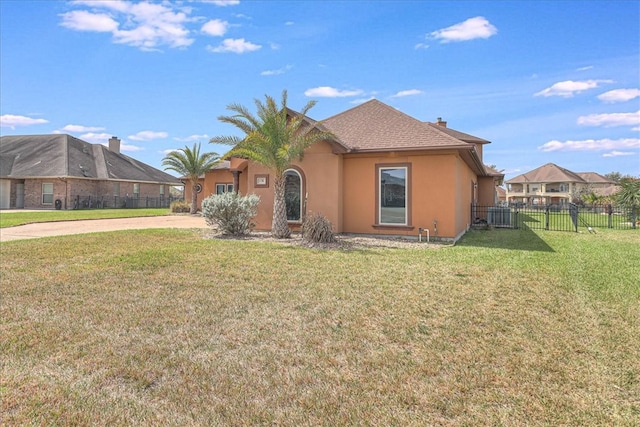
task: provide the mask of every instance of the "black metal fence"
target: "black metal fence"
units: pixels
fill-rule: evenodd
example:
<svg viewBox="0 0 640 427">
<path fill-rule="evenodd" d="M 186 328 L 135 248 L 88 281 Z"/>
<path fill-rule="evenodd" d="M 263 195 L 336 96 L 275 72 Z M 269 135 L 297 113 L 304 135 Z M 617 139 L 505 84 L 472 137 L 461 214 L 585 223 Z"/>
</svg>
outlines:
<svg viewBox="0 0 640 427">
<path fill-rule="evenodd" d="M 185 200 L 181 197 L 121 197 L 117 196 L 107 197 L 85 196 L 75 196 L 66 207 L 68 209 L 101 209 L 152 208 L 169 208 L 172 202 Z"/>
<path fill-rule="evenodd" d="M 621 229 L 633 229 L 640 228 L 640 210 L 636 207 L 626 207 L 611 205 L 591 205 L 579 206 L 574 204 L 564 205 L 523 205 L 519 204 L 510 206 L 485 206 L 471 205 L 471 222 L 475 227 L 481 226 L 516 229 L 520 228 L 539 229 L 558 231 L 570 231 L 577 232 L 581 228 L 591 229 L 598 228 Z"/>
</svg>

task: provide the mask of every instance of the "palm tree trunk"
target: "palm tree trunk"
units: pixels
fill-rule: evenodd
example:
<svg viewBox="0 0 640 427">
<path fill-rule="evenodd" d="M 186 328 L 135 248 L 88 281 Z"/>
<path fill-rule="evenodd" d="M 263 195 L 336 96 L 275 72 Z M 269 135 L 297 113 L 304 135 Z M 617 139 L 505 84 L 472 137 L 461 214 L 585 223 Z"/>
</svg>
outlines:
<svg viewBox="0 0 640 427">
<path fill-rule="evenodd" d="M 197 213 L 197 181 L 192 181 L 191 184 L 192 194 L 190 212 L 192 215 Z"/>
<path fill-rule="evenodd" d="M 272 235 L 276 238 L 289 238 L 291 233 L 287 221 L 285 197 L 285 175 L 277 176 L 274 181 L 274 201 L 272 225 Z"/>
</svg>

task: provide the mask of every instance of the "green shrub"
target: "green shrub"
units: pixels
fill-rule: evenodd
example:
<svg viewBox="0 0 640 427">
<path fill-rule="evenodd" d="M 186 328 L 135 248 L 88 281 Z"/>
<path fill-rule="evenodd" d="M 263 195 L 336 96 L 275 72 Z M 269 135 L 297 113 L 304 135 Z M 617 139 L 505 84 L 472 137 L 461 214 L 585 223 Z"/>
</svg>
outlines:
<svg viewBox="0 0 640 427">
<path fill-rule="evenodd" d="M 189 213 L 190 211 L 190 204 L 185 201 L 180 200 L 176 201 L 175 201 L 170 204 L 170 211 L 173 213 Z"/>
<path fill-rule="evenodd" d="M 212 195 L 204 199 L 202 203 L 202 214 L 208 225 L 217 227 L 220 232 L 231 235 L 241 235 L 248 234 L 255 225 L 252 221 L 256 214 L 259 201 L 259 196 L 253 194 L 244 196 L 234 192 L 229 192 L 218 195 Z"/>
<path fill-rule="evenodd" d="M 316 243 L 330 243 L 335 241 L 335 237 L 332 228 L 331 222 L 321 213 L 311 213 L 305 217 L 301 226 L 301 231 L 303 240 Z"/>
</svg>

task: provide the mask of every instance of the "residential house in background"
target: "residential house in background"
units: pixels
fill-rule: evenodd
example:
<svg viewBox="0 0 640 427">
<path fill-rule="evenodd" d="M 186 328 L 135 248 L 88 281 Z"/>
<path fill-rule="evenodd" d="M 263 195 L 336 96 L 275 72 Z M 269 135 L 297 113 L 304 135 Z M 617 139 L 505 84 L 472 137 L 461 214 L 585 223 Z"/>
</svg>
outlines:
<svg viewBox="0 0 640 427">
<path fill-rule="evenodd" d="M 553 205 L 564 206 L 574 201 L 581 193 L 590 192 L 605 196 L 613 194 L 619 189 L 615 184 L 599 174 L 592 172 L 576 173 L 552 163 L 548 163 L 524 174 L 519 175 L 507 181 L 507 202 L 511 204 L 542 205 Z"/>
<path fill-rule="evenodd" d="M 319 123 L 308 118 L 308 124 L 331 132 L 335 139 L 318 142 L 305 151 L 303 160 L 297 162 L 286 173 L 286 200 L 289 225 L 294 230 L 299 227 L 305 215 L 310 212 L 320 212 L 330 220 L 336 232 L 383 235 L 413 235 L 428 230 L 433 237 L 457 240 L 471 226 L 471 204 L 495 205 L 498 200 L 496 188 L 502 182 L 504 175 L 484 165 L 482 161 L 484 147 L 489 141 L 447 127 L 447 123 L 439 119 L 434 123 L 419 121 L 375 99 L 329 118 Z M 255 220 L 258 231 L 271 229 L 274 196 L 271 172 L 259 165 L 242 158 L 233 158 L 207 173 L 201 181 L 198 203 L 211 194 L 234 190 L 244 194 L 255 193 L 262 199 Z"/>
<path fill-rule="evenodd" d="M 100 144 L 92 144 L 67 134 L 0 136 L 0 208 L 63 209 L 70 209 L 78 206 L 79 201 L 94 200 L 99 206 L 93 207 L 119 207 L 128 200 L 138 200 L 142 198 L 169 199 L 171 186 L 184 186 L 181 181 L 173 176 L 120 153 L 120 140 L 115 137 L 110 138 L 108 147 Z"/>
</svg>

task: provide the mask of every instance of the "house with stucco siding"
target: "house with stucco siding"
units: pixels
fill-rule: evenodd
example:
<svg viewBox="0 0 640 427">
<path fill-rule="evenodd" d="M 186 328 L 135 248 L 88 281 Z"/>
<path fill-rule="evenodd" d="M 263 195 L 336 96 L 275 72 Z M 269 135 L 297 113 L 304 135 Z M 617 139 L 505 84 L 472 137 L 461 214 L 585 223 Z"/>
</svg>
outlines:
<svg viewBox="0 0 640 427">
<path fill-rule="evenodd" d="M 377 100 L 370 101 L 319 122 L 307 118 L 309 124 L 331 132 L 336 139 L 318 142 L 307 149 L 302 160 L 296 161 L 286 173 L 286 198 L 289 226 L 297 230 L 306 214 L 319 211 L 331 221 L 335 232 L 380 235 L 396 235 L 417 236 L 420 230 L 429 230 L 431 236 L 452 240 L 459 239 L 470 226 L 472 204 L 493 205 L 498 201 L 496 188 L 502 181 L 504 175 L 483 165 L 483 149 L 490 141 L 449 128 L 440 118 L 434 123 L 419 120 Z M 257 230 L 270 230 L 274 195 L 271 171 L 246 159 L 231 157 L 227 163 L 209 171 L 200 181 L 198 203 L 211 194 L 237 190 L 243 194 L 253 193 L 261 197 L 256 223 Z"/>
</svg>

